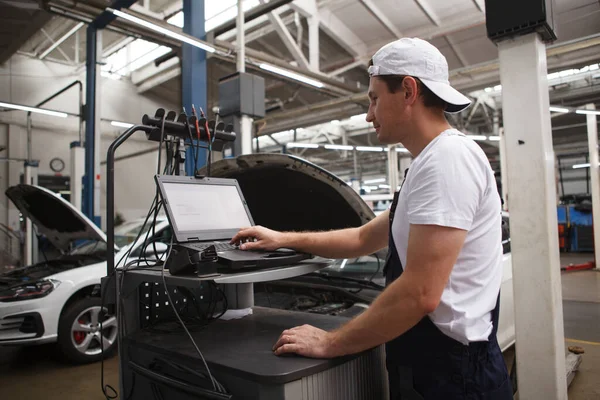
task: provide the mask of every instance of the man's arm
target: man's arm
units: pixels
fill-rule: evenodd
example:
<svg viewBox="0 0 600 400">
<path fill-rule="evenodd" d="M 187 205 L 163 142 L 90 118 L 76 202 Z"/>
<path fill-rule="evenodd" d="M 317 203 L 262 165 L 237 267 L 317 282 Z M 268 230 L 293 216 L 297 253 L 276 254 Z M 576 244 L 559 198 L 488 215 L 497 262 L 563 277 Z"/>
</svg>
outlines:
<svg viewBox="0 0 600 400">
<path fill-rule="evenodd" d="M 407 261 L 403 274 L 385 290 L 366 311 L 336 331 L 326 332 L 307 325 L 284 331 L 274 347 L 275 355 L 292 352 L 311 357 L 326 358 L 355 353 L 371 348 L 394 339 L 416 325 L 422 318 L 436 309 L 440 301 L 443 291 L 466 237 L 467 231 L 434 225 L 411 225 L 408 244 Z"/>
<path fill-rule="evenodd" d="M 387 246 L 389 225 L 389 211 L 385 211 L 362 227 L 322 232 L 277 232 L 258 226 L 242 229 L 232 238 L 231 243 L 236 243 L 251 238 L 256 238 L 256 241 L 242 244 L 241 249 L 246 250 L 274 250 L 278 248 L 291 248 L 304 252 L 328 258 L 352 258 L 373 253 Z"/>
</svg>

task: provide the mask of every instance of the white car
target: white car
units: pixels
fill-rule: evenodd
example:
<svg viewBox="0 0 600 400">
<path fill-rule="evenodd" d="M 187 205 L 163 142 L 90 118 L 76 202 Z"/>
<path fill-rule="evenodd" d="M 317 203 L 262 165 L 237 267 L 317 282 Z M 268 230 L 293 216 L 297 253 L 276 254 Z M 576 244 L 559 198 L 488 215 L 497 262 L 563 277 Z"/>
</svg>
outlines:
<svg viewBox="0 0 600 400">
<path fill-rule="evenodd" d="M 116 318 L 101 314 L 100 281 L 107 273 L 105 234 L 68 202 L 46 189 L 27 185 L 18 185 L 8 189 L 7 194 L 24 216 L 29 218 L 54 246 L 63 251 L 63 255 L 56 259 L 17 269 L 0 276 L 0 345 L 17 345 L 56 342 L 65 358 L 78 363 L 97 361 L 101 358 L 100 341 L 104 340 L 106 352 L 114 351 L 116 344 Z M 373 218 L 374 214 L 353 190 L 336 177 L 306 161 L 283 155 L 252 155 L 237 158 L 248 162 L 236 164 L 241 168 L 240 175 L 236 175 L 236 166 L 231 159 L 214 165 L 214 176 L 237 178 L 253 215 L 255 223 L 280 229 L 322 230 L 335 228 L 336 212 L 355 213 L 357 224 Z M 285 280 L 254 285 L 256 305 L 328 314 L 352 316 L 362 311 L 382 290 L 379 267 L 372 256 L 353 260 L 340 260 L 315 274 Z M 503 351 L 515 342 L 514 311 L 508 216 L 503 215 L 503 274 L 498 341 Z M 133 245 L 130 259 L 139 258 L 142 252 L 142 240 L 132 243 L 142 227 L 143 220 L 137 220 L 118 227 L 115 231 L 115 258 L 116 262 Z M 275 185 L 261 176 L 282 171 L 305 175 L 301 178 L 287 177 L 297 183 L 290 189 Z M 158 253 L 165 252 L 170 239 L 169 222 L 163 217 L 157 219 L 156 230 Z M 310 211 L 299 213 L 285 207 L 297 199 L 307 208 L 322 207 L 329 213 L 315 216 L 318 226 L 307 224 Z M 253 193 L 252 187 L 260 187 L 261 181 L 278 189 L 268 195 Z M 298 226 L 280 226 L 284 214 Z M 291 193 L 298 185 L 302 178 L 302 196 Z M 152 257 L 155 250 L 151 247 L 144 251 L 144 257 Z M 309 201 L 301 197 L 305 194 L 322 201 Z M 103 333 L 99 331 L 99 318 L 103 319 Z M 283 168 L 291 159 L 294 164 L 293 168 Z M 339 202 L 334 206 L 325 203 L 332 200 Z M 83 240 L 87 242 L 77 245 L 72 243 Z M 328 216 L 332 218 L 331 222 L 323 219 Z M 323 195 L 323 190 L 334 191 Z"/>
<path fill-rule="evenodd" d="M 100 281 L 107 274 L 106 251 L 106 235 L 79 211 L 65 200 L 44 188 L 26 185 L 18 185 L 8 189 L 7 194 L 24 216 L 31 218 L 38 230 L 63 254 L 57 258 L 10 271 L 0 276 L 0 345 L 42 344 L 56 342 L 62 354 L 70 361 L 80 363 L 98 361 L 101 356 L 100 340 L 104 341 L 105 352 L 110 353 L 116 346 L 116 317 L 101 314 Z M 122 225 L 115 230 L 115 259 L 119 260 L 132 244 L 143 224 L 143 219 Z M 157 228 L 160 232 L 169 225 L 164 217 L 157 219 Z M 141 245 L 141 239 L 132 250 L 132 257 L 139 256 Z M 99 328 L 99 322 L 102 317 L 103 333 Z M 160 246 L 163 252 L 165 246 Z"/>
</svg>

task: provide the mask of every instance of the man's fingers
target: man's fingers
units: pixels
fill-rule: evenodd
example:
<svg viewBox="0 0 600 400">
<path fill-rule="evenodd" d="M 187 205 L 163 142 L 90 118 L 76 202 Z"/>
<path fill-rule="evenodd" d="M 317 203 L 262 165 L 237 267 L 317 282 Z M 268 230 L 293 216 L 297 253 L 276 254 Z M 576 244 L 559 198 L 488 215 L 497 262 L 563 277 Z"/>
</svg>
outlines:
<svg viewBox="0 0 600 400">
<path fill-rule="evenodd" d="M 236 243 L 247 237 L 252 237 L 254 233 L 254 228 L 252 227 L 247 227 L 245 228 L 241 228 L 231 240 L 230 243 Z"/>
<path fill-rule="evenodd" d="M 293 339 L 291 335 L 283 333 L 282 333 L 275 345 L 274 345 L 272 349 L 275 351 L 278 348 L 284 345 L 293 343 Z"/>
<path fill-rule="evenodd" d="M 276 355 L 281 355 L 287 353 L 298 353 L 302 350 L 298 344 L 284 344 L 276 349 L 274 353 Z"/>
<path fill-rule="evenodd" d="M 240 249 L 245 250 L 262 250 L 266 248 L 264 241 L 260 240 L 256 241 L 258 242 L 248 242 L 241 244 Z"/>
</svg>

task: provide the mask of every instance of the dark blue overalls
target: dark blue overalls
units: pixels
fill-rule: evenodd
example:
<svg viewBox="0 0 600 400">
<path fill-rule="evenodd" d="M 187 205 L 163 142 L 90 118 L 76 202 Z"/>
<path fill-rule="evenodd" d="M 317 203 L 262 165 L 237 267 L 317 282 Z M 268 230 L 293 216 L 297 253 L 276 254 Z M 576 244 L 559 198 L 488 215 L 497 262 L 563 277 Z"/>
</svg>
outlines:
<svg viewBox="0 0 600 400">
<path fill-rule="evenodd" d="M 487 341 L 475 342 L 465 345 L 443 334 L 427 316 L 405 333 L 386 344 L 386 364 L 389 376 L 390 400 L 513 400 L 511 384 L 499 345 L 496 338 L 499 313 L 499 295 L 498 300 L 492 312 L 493 329 Z M 384 270 L 386 278 L 386 286 L 390 284 L 402 274 L 403 268 L 392 236 L 392 222 L 398 199 L 399 192 L 396 192 L 390 211 L 389 251 Z"/>
</svg>

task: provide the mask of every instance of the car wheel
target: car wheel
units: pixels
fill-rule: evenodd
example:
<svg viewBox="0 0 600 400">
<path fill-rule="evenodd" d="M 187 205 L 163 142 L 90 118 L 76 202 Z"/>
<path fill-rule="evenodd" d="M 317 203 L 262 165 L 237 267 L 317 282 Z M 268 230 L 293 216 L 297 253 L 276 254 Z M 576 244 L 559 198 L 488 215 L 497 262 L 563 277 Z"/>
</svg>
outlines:
<svg viewBox="0 0 600 400">
<path fill-rule="evenodd" d="M 114 352 L 117 342 L 117 322 L 115 316 L 105 315 L 107 308 L 101 313 L 101 299 L 97 297 L 88 297 L 74 302 L 64 313 L 59 320 L 58 345 L 62 354 L 68 361 L 76 363 L 87 363 L 99 361 L 102 357 L 102 344 L 105 358 L 109 356 Z M 99 327 L 102 321 L 102 333 Z"/>
</svg>

